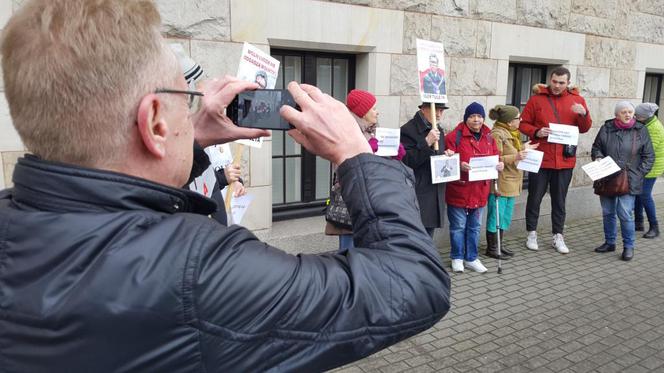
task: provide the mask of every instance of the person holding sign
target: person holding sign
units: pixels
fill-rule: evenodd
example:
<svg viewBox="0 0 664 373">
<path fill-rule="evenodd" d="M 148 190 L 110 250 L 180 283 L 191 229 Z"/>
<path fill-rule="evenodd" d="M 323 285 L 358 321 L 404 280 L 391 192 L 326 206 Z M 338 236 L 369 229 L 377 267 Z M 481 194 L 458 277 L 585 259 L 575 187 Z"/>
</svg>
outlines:
<svg viewBox="0 0 664 373">
<path fill-rule="evenodd" d="M 453 272 L 464 272 L 464 266 L 481 273 L 488 271 L 478 257 L 478 249 L 482 212 L 487 203 L 491 180 L 469 181 L 470 162 L 471 158 L 479 157 L 494 156 L 499 154 L 495 141 L 490 133 L 490 129 L 484 124 L 485 110 L 481 104 L 474 102 L 466 107 L 464 115 L 464 121 L 458 124 L 454 130 L 445 136 L 445 147 L 460 155 L 461 167 L 461 179 L 448 183 L 445 195 L 450 236 L 452 268 Z M 503 162 L 498 162 L 496 169 L 501 172 L 504 167 Z"/>
<path fill-rule="evenodd" d="M 444 199 L 445 183 L 432 184 L 431 156 L 443 154 L 445 148 L 443 140 L 444 131 L 439 125 L 433 128 L 434 114 L 436 123 L 440 123 L 444 110 L 449 108 L 444 103 L 435 104 L 435 112 L 431 110 L 431 103 L 422 103 L 412 119 L 401 127 L 401 140 L 407 152 L 401 161 L 413 170 L 416 180 L 415 189 L 420 210 L 422 222 L 432 239 L 436 228 L 442 228 L 444 224 L 445 208 Z M 434 143 L 438 143 L 439 150 L 434 150 Z M 454 152 L 447 152 L 449 156 Z"/>
<path fill-rule="evenodd" d="M 523 179 L 523 172 L 517 168 L 517 164 L 526 157 L 528 150 L 537 148 L 540 144 L 521 143 L 520 134 L 518 129 L 520 122 L 519 111 L 517 107 L 505 105 L 497 105 L 489 111 L 489 118 L 495 121 L 490 135 L 494 138 L 500 155 L 500 159 L 504 164 L 504 169 L 499 175 L 497 182 L 500 195 L 497 199 L 492 190 L 488 200 L 486 232 L 487 245 L 485 255 L 497 259 L 506 259 L 513 256 L 513 252 L 504 246 L 503 233 L 509 229 L 511 223 L 516 197 L 521 194 Z M 500 232 L 497 231 L 496 212 L 496 204 L 498 204 L 500 221 Z M 500 235 L 501 248 L 499 256 L 497 249 L 497 235 Z"/>
<path fill-rule="evenodd" d="M 635 118 L 639 121 L 645 123 L 649 133 L 655 154 L 655 161 L 653 166 L 649 173 L 645 176 L 642 193 L 636 197 L 635 206 L 635 231 L 644 231 L 643 221 L 643 211 L 645 210 L 649 224 L 649 230 L 642 237 L 652 239 L 659 236 L 659 230 L 655 205 L 652 195 L 652 190 L 657 179 L 664 171 L 664 128 L 657 117 L 658 105 L 651 103 L 639 103 L 635 109 Z"/>
<path fill-rule="evenodd" d="M 591 156 L 593 161 L 610 156 L 622 170 L 615 174 L 599 180 L 611 185 L 611 188 L 598 189 L 596 180 L 595 193 L 599 195 L 602 208 L 605 242 L 595 249 L 596 253 L 615 252 L 617 235 L 616 214 L 620 222 L 623 245 L 622 260 L 627 261 L 633 259 L 635 240 L 635 227 L 632 212 L 634 208 L 635 197 L 642 193 L 644 176 L 650 171 L 654 163 L 655 157 L 654 152 L 648 131 L 644 124 L 634 119 L 634 106 L 628 101 L 621 101 L 616 104 L 615 111 L 615 118 L 606 121 L 599 131 L 592 146 Z M 617 186 L 626 178 L 627 185 L 624 191 Z"/>
<path fill-rule="evenodd" d="M 528 101 L 521 116 L 520 131 L 529 137 L 533 144 L 539 144 L 539 150 L 544 153 L 539 173 L 529 173 L 528 194 L 526 209 L 526 226 L 528 233 L 526 245 L 528 249 L 538 250 L 537 229 L 541 203 L 546 191 L 550 190 L 552 210 L 552 245 L 559 253 L 566 254 L 569 250 L 565 243 L 563 233 L 566 214 L 565 203 L 568 190 L 576 160 L 576 146 L 549 142 L 546 138 L 551 134 L 550 123 L 560 124 L 578 127 L 579 133 L 585 133 L 592 127 L 592 121 L 584 98 L 579 95 L 578 89 L 569 87 L 571 73 L 566 67 L 556 67 L 551 73 L 548 85 L 537 84 L 533 88 L 533 94 Z"/>
<path fill-rule="evenodd" d="M 378 151 L 378 141 L 375 136 L 379 113 L 377 109 L 376 98 L 371 92 L 358 89 L 349 91 L 346 102 L 346 106 L 357 123 L 362 133 L 369 143 L 374 154 Z M 352 227 L 344 222 L 350 222 L 350 215 L 346 209 L 341 196 L 341 185 L 338 179 L 336 171 L 337 165 L 333 165 L 334 170 L 333 177 L 333 183 L 330 194 L 330 204 L 335 204 L 344 205 L 343 209 L 337 209 L 337 211 L 345 211 L 343 216 L 338 219 L 326 214 L 326 220 L 325 235 L 339 235 L 339 250 L 354 248 Z M 399 144 L 397 155 L 391 158 L 401 160 L 405 153 L 404 145 Z"/>
</svg>

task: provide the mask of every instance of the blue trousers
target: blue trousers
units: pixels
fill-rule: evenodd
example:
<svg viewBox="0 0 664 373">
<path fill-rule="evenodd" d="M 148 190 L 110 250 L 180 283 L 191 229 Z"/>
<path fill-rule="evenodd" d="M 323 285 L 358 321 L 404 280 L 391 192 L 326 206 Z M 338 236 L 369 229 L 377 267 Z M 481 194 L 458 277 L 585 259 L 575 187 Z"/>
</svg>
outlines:
<svg viewBox="0 0 664 373">
<path fill-rule="evenodd" d="M 447 214 L 449 222 L 449 227 L 451 250 L 450 255 L 451 259 L 463 259 L 467 261 L 474 261 L 478 256 L 478 247 L 480 235 L 480 230 L 482 214 L 484 207 L 472 209 L 461 208 L 447 205 Z"/>
<path fill-rule="evenodd" d="M 638 222 L 643 223 L 644 219 L 643 214 L 644 208 L 650 225 L 657 225 L 658 223 L 656 213 L 655 203 L 652 196 L 652 191 L 657 178 L 645 178 L 643 184 L 642 194 L 636 197 L 635 206 L 635 221 Z"/>
<path fill-rule="evenodd" d="M 624 248 L 634 248 L 635 238 L 635 226 L 632 214 L 634 207 L 635 196 L 630 194 L 616 197 L 610 197 L 600 196 L 600 201 L 602 209 L 605 240 L 607 244 L 616 244 L 617 230 L 616 215 L 620 221 L 622 239 Z"/>
</svg>

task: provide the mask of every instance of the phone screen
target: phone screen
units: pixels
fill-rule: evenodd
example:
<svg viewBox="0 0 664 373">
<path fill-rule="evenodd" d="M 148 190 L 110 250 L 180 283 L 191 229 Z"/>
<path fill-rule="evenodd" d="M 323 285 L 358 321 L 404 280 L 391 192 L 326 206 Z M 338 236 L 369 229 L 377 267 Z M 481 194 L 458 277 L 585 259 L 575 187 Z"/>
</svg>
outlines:
<svg viewBox="0 0 664 373">
<path fill-rule="evenodd" d="M 288 91 L 280 90 L 258 90 L 244 92 L 238 95 L 237 100 L 237 125 L 244 127 L 261 128 L 266 129 L 287 130 L 292 128 L 279 114 L 280 107 L 284 104 L 295 106 L 294 102 Z"/>
</svg>

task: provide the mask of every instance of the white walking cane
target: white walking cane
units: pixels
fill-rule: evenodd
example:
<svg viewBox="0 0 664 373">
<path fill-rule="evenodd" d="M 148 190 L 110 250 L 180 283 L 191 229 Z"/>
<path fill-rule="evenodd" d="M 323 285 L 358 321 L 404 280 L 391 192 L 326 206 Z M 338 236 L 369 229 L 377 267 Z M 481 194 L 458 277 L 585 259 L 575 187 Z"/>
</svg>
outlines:
<svg viewBox="0 0 664 373">
<path fill-rule="evenodd" d="M 497 273 L 500 274 L 502 273 L 501 248 L 500 224 L 499 201 L 500 193 L 498 189 L 498 184 L 497 180 L 494 180 L 493 183 L 494 184 L 496 208 L 496 238 L 497 248 L 498 266 Z"/>
</svg>

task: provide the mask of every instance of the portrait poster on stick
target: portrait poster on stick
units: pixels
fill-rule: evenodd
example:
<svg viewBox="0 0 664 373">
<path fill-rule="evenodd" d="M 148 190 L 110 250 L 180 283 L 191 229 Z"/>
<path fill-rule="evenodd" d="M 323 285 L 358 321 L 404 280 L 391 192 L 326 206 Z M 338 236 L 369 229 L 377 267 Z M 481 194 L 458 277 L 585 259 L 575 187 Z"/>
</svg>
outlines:
<svg viewBox="0 0 664 373">
<path fill-rule="evenodd" d="M 451 156 L 444 155 L 432 156 L 431 158 L 432 183 L 434 184 L 460 180 L 460 159 L 458 153 Z"/>
<path fill-rule="evenodd" d="M 242 80 L 258 83 L 260 89 L 274 89 L 278 76 L 280 61 L 272 57 L 258 48 L 250 44 L 245 42 L 243 48 L 238 69 L 237 77 Z M 252 147 L 258 148 L 262 147 L 263 139 L 258 137 L 257 139 L 241 140 L 235 142 Z"/>
<path fill-rule="evenodd" d="M 448 102 L 446 91 L 447 80 L 444 59 L 444 48 L 442 43 L 438 42 L 416 39 L 417 55 L 417 63 L 418 67 L 420 96 L 422 102 L 444 103 Z"/>
</svg>

